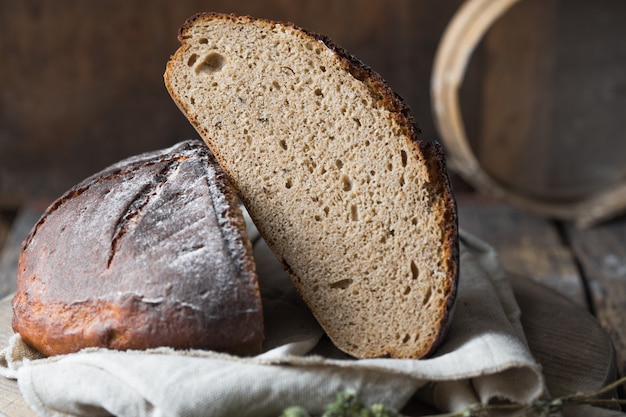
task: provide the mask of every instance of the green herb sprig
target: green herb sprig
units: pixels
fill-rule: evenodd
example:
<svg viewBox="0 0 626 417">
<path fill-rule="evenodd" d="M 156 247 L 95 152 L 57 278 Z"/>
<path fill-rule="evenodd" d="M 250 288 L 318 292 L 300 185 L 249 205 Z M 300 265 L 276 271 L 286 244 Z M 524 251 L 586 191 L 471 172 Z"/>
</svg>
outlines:
<svg viewBox="0 0 626 417">
<path fill-rule="evenodd" d="M 511 417 L 548 417 L 554 415 L 567 406 L 585 405 L 607 407 L 617 407 L 626 405 L 626 399 L 612 398 L 600 398 L 604 395 L 626 384 L 626 376 L 596 391 L 589 393 L 579 393 L 558 398 L 537 400 L 527 404 L 508 403 L 500 404 L 474 404 L 456 412 L 433 415 L 426 417 L 488 417 L 492 412 L 505 411 L 512 413 Z M 339 391 L 336 396 L 336 400 L 325 407 L 325 412 L 319 417 L 404 417 L 398 412 L 381 404 L 366 406 L 357 399 L 355 393 L 351 391 Z M 285 409 L 279 417 L 313 417 L 307 410 L 300 406 L 292 406 Z"/>
<path fill-rule="evenodd" d="M 341 391 L 336 394 L 336 400 L 325 407 L 325 410 L 321 417 L 401 417 L 399 413 L 392 409 L 382 404 L 374 404 L 370 406 L 366 406 L 357 399 L 355 393 L 351 391 Z M 302 406 L 291 406 L 284 410 L 280 417 L 313 417 Z"/>
</svg>

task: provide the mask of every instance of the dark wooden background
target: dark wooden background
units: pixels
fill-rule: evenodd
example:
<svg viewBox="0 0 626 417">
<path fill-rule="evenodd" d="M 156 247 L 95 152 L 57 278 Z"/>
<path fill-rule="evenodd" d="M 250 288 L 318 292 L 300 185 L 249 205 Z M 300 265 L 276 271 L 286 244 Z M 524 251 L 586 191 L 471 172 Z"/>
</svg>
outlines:
<svg viewBox="0 0 626 417">
<path fill-rule="evenodd" d="M 429 81 L 431 64 L 441 32 L 461 1 L 363 0 L 260 1 L 256 0 L 223 1 L 213 0 L 152 1 L 148 4 L 142 1 L 113 0 L 102 2 L 63 0 L 49 2 L 28 1 L 0 1 L 0 201 L 11 204 L 38 196 L 56 196 L 74 183 L 113 162 L 141 151 L 159 148 L 196 135 L 166 92 L 162 77 L 168 57 L 178 48 L 177 31 L 186 18 L 199 11 L 231 12 L 293 22 L 306 28 L 326 34 L 384 75 L 396 90 L 408 100 L 419 116 L 425 137 L 435 137 L 429 109 Z"/>
<path fill-rule="evenodd" d="M 296 2 L 283 0 L 220 0 L 142 1 L 109 0 L 104 2 L 23 0 L 0 1 L 0 204 L 13 206 L 34 198 L 53 198 L 86 176 L 122 158 L 146 150 L 159 148 L 196 135 L 169 98 L 161 79 L 167 59 L 177 48 L 177 29 L 187 17 L 198 11 L 233 12 L 292 22 L 327 35 L 375 69 L 407 100 L 422 128 L 424 139 L 438 138 L 432 119 L 429 86 L 433 57 L 447 23 L 463 2 L 459 0 L 309 0 Z M 486 170 L 514 190 L 542 198 L 575 198 L 626 178 L 626 42 L 626 2 L 619 0 L 522 0 L 493 26 L 471 61 L 463 89 L 464 116 L 472 143 Z"/>
<path fill-rule="evenodd" d="M 167 94 L 162 77 L 167 60 L 177 47 L 177 30 L 186 18 L 199 11 L 232 12 L 288 21 L 329 36 L 379 72 L 410 105 L 426 139 L 439 139 L 433 123 L 429 81 L 439 39 L 463 0 L 192 0 L 166 1 L 0 0 L 0 249 L 0 295 L 9 294 L 13 287 L 20 241 L 48 203 L 78 181 L 123 158 L 197 136 Z M 544 199 L 574 200 L 626 179 L 626 2 L 621 0 L 522 0 L 493 26 L 473 55 L 462 91 L 463 114 L 472 146 L 487 171 L 514 191 Z M 614 340 L 621 358 L 620 369 L 626 370 L 626 222 L 623 216 L 584 232 L 563 223 L 533 216 L 497 201 L 473 195 L 470 185 L 454 178 L 464 227 L 497 246 L 507 270 L 539 280 L 595 314 Z"/>
</svg>

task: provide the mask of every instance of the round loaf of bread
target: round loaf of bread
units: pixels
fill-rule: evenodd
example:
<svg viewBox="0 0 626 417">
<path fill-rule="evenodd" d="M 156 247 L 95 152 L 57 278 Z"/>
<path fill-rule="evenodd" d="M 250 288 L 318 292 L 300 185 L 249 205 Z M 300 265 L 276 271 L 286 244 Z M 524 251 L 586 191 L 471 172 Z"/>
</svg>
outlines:
<svg viewBox="0 0 626 417">
<path fill-rule="evenodd" d="M 103 347 L 115 349 L 144 349 L 161 346 L 208 349 L 251 355 L 260 351 L 263 337 L 263 319 L 261 302 L 251 247 L 236 194 L 206 146 L 201 141 L 185 141 L 167 149 L 140 155 L 122 161 L 79 183 L 50 206 L 24 242 L 19 262 L 17 290 L 13 300 L 13 327 L 28 345 L 47 355 L 71 353 L 87 347 Z"/>
</svg>

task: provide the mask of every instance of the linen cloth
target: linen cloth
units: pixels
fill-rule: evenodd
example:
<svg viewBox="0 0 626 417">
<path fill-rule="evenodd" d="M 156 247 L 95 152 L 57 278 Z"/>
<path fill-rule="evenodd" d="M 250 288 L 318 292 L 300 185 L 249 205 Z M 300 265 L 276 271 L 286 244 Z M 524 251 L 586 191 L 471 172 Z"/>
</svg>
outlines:
<svg viewBox="0 0 626 417">
<path fill-rule="evenodd" d="M 541 369 L 528 348 L 520 321 L 520 311 L 494 249 L 474 236 L 461 231 L 460 248 L 460 275 L 455 310 L 449 332 L 442 345 L 431 358 L 416 360 L 379 358 L 356 360 L 345 355 L 333 346 L 299 297 L 278 263 L 262 240 L 250 229 L 251 238 L 256 239 L 255 255 L 262 293 L 266 325 L 264 352 L 258 356 L 245 358 L 207 351 L 177 351 L 166 348 L 124 352 L 101 349 L 88 349 L 74 354 L 45 358 L 29 349 L 16 334 L 9 340 L 9 346 L 0 353 L 0 375 L 17 380 L 20 391 L 31 408 L 43 416 L 259 416 L 277 416 L 289 405 L 301 405 L 314 413 L 321 413 L 325 404 L 333 401 L 338 390 L 353 390 L 361 401 L 369 404 L 379 402 L 400 410 L 414 395 L 427 392 L 430 400 L 441 412 L 458 410 L 478 402 L 486 403 L 494 399 L 526 403 L 541 397 L 545 390 Z"/>
</svg>

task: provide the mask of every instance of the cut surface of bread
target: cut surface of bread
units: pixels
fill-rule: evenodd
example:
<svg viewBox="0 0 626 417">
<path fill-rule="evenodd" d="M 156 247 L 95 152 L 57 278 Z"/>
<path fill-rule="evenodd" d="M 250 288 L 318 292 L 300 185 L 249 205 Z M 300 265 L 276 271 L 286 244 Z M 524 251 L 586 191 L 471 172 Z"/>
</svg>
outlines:
<svg viewBox="0 0 626 417">
<path fill-rule="evenodd" d="M 197 140 L 182 142 L 170 148 L 140 155 L 119 162 L 76 185 L 51 205 L 25 241 L 19 260 L 17 290 L 13 300 L 13 328 L 27 344 L 47 355 L 71 353 L 87 347 L 102 347 L 121 350 L 160 347 L 212 349 L 241 354 L 260 353 L 263 337 L 263 319 L 261 301 L 252 253 L 237 195 L 204 143 Z"/>
<path fill-rule="evenodd" d="M 432 352 L 445 333 L 454 302 L 458 272 L 458 244 L 456 206 L 448 180 L 442 151 L 439 144 L 417 140 L 418 130 L 406 105 L 391 91 L 382 78 L 326 38 L 293 25 L 240 16 L 208 13 L 194 16 L 185 23 L 178 34 L 182 45 L 168 63 L 164 78 L 172 98 L 202 136 L 230 178 L 261 234 L 275 253 L 307 304 L 336 346 L 355 357 L 375 357 L 420 358 Z"/>
</svg>

